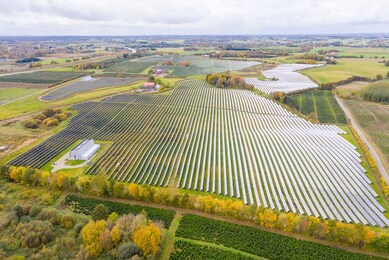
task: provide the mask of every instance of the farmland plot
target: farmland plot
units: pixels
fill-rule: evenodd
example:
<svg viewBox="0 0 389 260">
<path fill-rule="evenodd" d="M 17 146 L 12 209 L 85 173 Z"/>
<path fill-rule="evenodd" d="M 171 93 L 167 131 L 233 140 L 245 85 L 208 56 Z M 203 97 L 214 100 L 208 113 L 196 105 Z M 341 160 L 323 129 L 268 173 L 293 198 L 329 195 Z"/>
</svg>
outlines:
<svg viewBox="0 0 389 260">
<path fill-rule="evenodd" d="M 142 72 L 149 67 L 156 64 L 155 62 L 144 62 L 128 61 L 124 61 L 111 66 L 104 70 L 105 72 L 109 72 L 128 73 L 140 73 Z"/>
<path fill-rule="evenodd" d="M 108 77 L 106 78 L 97 78 L 86 82 L 80 81 L 51 91 L 42 97 L 43 100 L 51 100 L 49 101 L 55 100 L 62 99 L 77 93 L 89 91 L 110 86 L 115 86 L 128 85 L 145 78 L 120 78 Z"/>
<path fill-rule="evenodd" d="M 168 66 L 154 66 L 154 68 L 173 70 L 170 76 L 179 77 L 185 77 L 191 75 L 197 74 L 201 74 L 218 73 L 226 71 L 240 70 L 249 67 L 259 64 L 259 62 L 249 61 L 227 60 L 211 59 L 195 56 L 184 56 L 173 55 L 169 56 L 157 56 L 145 57 L 138 60 L 144 61 L 153 62 L 159 63 L 165 61 L 170 61 L 174 63 L 181 62 L 187 60 L 189 60 L 191 64 L 189 67 L 176 66 L 172 65 Z"/>
<path fill-rule="evenodd" d="M 97 174 L 101 169 L 112 179 L 125 182 L 146 183 L 152 185 L 166 186 L 173 182 L 179 188 L 209 192 L 239 198 L 246 204 L 254 204 L 282 211 L 298 213 L 349 222 L 386 226 L 389 222 L 383 214 L 384 208 L 376 201 L 377 194 L 372 188 L 355 147 L 340 136 L 344 132 L 334 125 L 317 125 L 296 116 L 274 102 L 244 90 L 214 88 L 201 81 L 188 80 L 180 83 L 170 96 L 166 95 L 123 94 L 107 98 L 99 102 L 88 102 L 72 106 L 80 112 L 71 121 L 68 127 L 34 148 L 11 161 L 11 165 L 26 165 L 34 167 L 41 167 L 77 140 L 85 138 L 113 142 L 109 149 L 96 160 L 88 169 L 87 174 Z"/>
<path fill-rule="evenodd" d="M 38 93 L 38 92 L 42 91 L 42 89 L 36 88 L 30 88 L 32 89 L 24 88 L 0 88 L 0 105 L 2 105 L 10 103 L 23 98 L 26 97 L 31 96 Z"/>
<path fill-rule="evenodd" d="M 276 80 L 261 81 L 256 78 L 246 78 L 246 82 L 253 85 L 257 89 L 267 94 L 269 94 L 273 92 L 280 91 L 287 93 L 307 89 L 313 89 L 319 86 L 313 82 L 307 77 L 297 72 L 299 70 L 315 67 L 322 66 L 322 65 L 293 64 L 283 64 L 271 70 L 262 71 L 262 73 L 266 78 L 271 79 L 275 78 Z"/>
<path fill-rule="evenodd" d="M 54 84 L 71 80 L 86 74 L 87 73 L 69 72 L 62 72 L 42 71 L 34 71 L 36 72 L 26 73 L 21 73 L 12 75 L 0 76 L 0 82 L 19 82 L 24 83 L 45 84 Z"/>
</svg>

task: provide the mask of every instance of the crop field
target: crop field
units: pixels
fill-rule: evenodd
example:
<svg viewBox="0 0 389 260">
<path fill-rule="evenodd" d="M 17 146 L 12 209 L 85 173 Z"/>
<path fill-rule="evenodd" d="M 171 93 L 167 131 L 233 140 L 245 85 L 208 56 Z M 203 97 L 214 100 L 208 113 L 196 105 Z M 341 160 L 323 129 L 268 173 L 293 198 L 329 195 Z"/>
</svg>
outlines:
<svg viewBox="0 0 389 260">
<path fill-rule="evenodd" d="M 292 95 L 288 96 L 289 100 L 290 100 L 289 104 L 294 107 L 303 114 L 308 115 L 315 113 L 319 122 L 324 123 L 333 123 L 346 124 L 347 122 L 343 111 L 338 104 L 330 91 L 325 91 L 315 90 L 296 95 Z"/>
<path fill-rule="evenodd" d="M 377 103 L 360 100 L 353 100 L 343 99 L 342 101 L 349 109 L 352 113 L 359 124 L 362 128 L 372 139 L 382 153 L 382 158 L 387 168 L 389 165 L 389 105 L 385 105 Z"/>
<path fill-rule="evenodd" d="M 162 69 L 173 70 L 173 72 L 169 75 L 176 77 L 186 77 L 190 75 L 199 74 L 217 73 L 227 71 L 234 71 L 239 70 L 259 64 L 259 62 L 249 61 L 225 60 L 211 59 L 193 56 L 157 56 L 145 57 L 138 60 L 155 62 L 157 63 L 165 61 L 170 61 L 174 63 L 181 62 L 187 60 L 189 60 L 191 64 L 189 67 L 175 66 L 154 66 L 154 68 L 158 68 Z"/>
<path fill-rule="evenodd" d="M 33 88 L 0 88 L 0 105 L 2 105 L 7 104 L 20 99 L 39 93 L 43 89 Z"/>
<path fill-rule="evenodd" d="M 87 102 L 70 107 L 78 110 L 78 115 L 72 118 L 67 128 L 13 160 L 8 164 L 41 167 L 77 140 L 87 138 L 114 142 L 88 169 L 87 174 L 96 174 L 102 170 L 112 179 L 127 182 L 144 183 L 161 186 L 174 185 L 180 188 L 214 193 L 239 198 L 246 204 L 254 204 L 282 211 L 299 213 L 348 222 L 387 226 L 389 222 L 383 214 L 384 209 L 376 200 L 377 194 L 372 188 L 355 147 L 340 136 L 344 131 L 334 125 L 317 125 L 298 117 L 272 101 L 245 90 L 227 89 L 218 89 L 198 80 L 181 81 L 170 95 L 123 94 L 110 97 L 98 102 Z"/>
<path fill-rule="evenodd" d="M 96 78 L 92 80 L 85 82 L 81 81 L 67 85 L 49 92 L 42 97 L 43 100 L 57 100 L 65 98 L 77 93 L 95 90 L 96 89 L 103 88 L 111 86 L 115 86 L 128 85 L 146 78 L 136 78 L 138 77 L 130 78 L 122 78 L 108 77 L 106 78 Z"/>
<path fill-rule="evenodd" d="M 176 232 L 176 236 L 196 240 L 219 244 L 268 259 L 360 259 L 368 259 L 375 258 L 361 254 L 349 252 L 344 250 L 323 245 L 317 243 L 300 240 L 290 237 L 275 234 L 254 228 L 206 218 L 194 215 L 184 215 Z M 179 248 L 185 248 L 185 245 L 179 245 Z"/>
<path fill-rule="evenodd" d="M 141 73 L 146 69 L 151 66 L 156 65 L 156 63 L 154 62 L 148 62 L 128 61 L 124 61 L 119 63 L 118 63 L 111 66 L 104 70 L 104 72 L 109 72 L 128 73 Z"/>
<path fill-rule="evenodd" d="M 65 199 L 63 203 L 68 206 L 71 206 L 74 210 L 74 211 L 83 213 L 89 216 L 93 210 L 97 205 L 102 204 L 108 208 L 110 212 L 115 212 L 121 215 L 130 213 L 135 214 L 140 214 L 144 209 L 147 213 L 148 217 L 154 221 L 160 221 L 164 223 L 165 228 L 169 227 L 174 217 L 175 213 L 176 212 L 164 209 L 153 208 L 145 206 L 130 205 L 122 203 L 96 199 L 86 198 L 80 196 L 72 195 L 68 195 Z"/>
<path fill-rule="evenodd" d="M 54 84 L 71 80 L 72 79 L 85 75 L 85 73 L 71 72 L 61 72 L 37 71 L 35 72 L 27 73 L 13 74 L 15 75 L 0 76 L 0 82 L 19 82 L 39 84 Z"/>
<path fill-rule="evenodd" d="M 336 65 L 327 65 L 323 67 L 318 68 L 314 68 L 307 70 L 303 71 L 302 74 L 309 76 L 317 80 L 318 82 L 323 83 L 338 82 L 336 81 L 344 80 L 352 76 L 361 76 L 375 78 L 378 73 L 385 76 L 389 68 L 382 63 L 378 63 L 377 61 L 368 59 L 338 59 Z"/>
<path fill-rule="evenodd" d="M 302 90 L 309 89 L 314 89 L 319 86 L 313 82 L 305 76 L 297 72 L 299 70 L 321 66 L 321 65 L 292 64 L 291 64 L 282 64 L 275 68 L 270 70 L 265 70 L 261 73 L 268 79 L 272 79 L 274 78 L 278 80 L 268 80 L 264 81 L 257 78 L 246 78 L 246 83 L 253 85 L 257 89 L 267 94 L 274 92 L 279 91 L 286 93 Z"/>
<path fill-rule="evenodd" d="M 362 91 L 361 95 L 364 100 L 372 101 L 374 102 L 389 103 L 389 80 L 385 80 L 383 81 L 378 81 L 371 84 L 365 87 Z"/>
</svg>

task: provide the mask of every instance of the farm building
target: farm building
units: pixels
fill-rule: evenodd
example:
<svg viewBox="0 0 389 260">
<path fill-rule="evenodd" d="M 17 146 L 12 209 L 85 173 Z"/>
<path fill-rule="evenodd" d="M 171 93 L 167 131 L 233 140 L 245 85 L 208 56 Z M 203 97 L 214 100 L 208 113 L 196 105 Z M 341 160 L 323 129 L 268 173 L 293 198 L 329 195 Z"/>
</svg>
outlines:
<svg viewBox="0 0 389 260">
<path fill-rule="evenodd" d="M 83 76 L 81 79 L 82 82 L 85 82 L 93 80 L 93 78 L 89 75 L 85 75 L 87 76 Z"/>
<path fill-rule="evenodd" d="M 158 84 L 153 83 L 155 82 L 145 82 L 140 88 L 142 92 L 146 92 L 157 91 L 160 87 L 160 85 Z"/>
<path fill-rule="evenodd" d="M 154 69 L 154 74 L 159 75 L 168 73 L 168 70 L 164 69 Z"/>
<path fill-rule="evenodd" d="M 100 145 L 99 144 L 95 144 L 93 139 L 85 139 L 79 144 L 75 147 L 69 152 L 69 158 L 67 159 L 74 160 L 89 160 L 97 151 L 100 147 Z"/>
</svg>

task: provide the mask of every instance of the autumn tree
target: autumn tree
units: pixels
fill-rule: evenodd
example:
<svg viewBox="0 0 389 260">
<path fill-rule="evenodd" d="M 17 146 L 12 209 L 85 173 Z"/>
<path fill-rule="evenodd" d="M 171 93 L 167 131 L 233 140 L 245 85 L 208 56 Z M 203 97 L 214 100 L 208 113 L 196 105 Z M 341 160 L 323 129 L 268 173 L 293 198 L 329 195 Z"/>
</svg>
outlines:
<svg viewBox="0 0 389 260">
<path fill-rule="evenodd" d="M 88 224 L 84 226 L 81 232 L 82 234 L 83 243 L 85 244 L 86 249 L 90 255 L 92 257 L 96 257 L 100 255 L 102 253 L 103 249 L 101 243 L 101 238 L 103 233 L 104 233 L 106 226 L 106 221 L 104 220 L 99 220 L 95 222 L 95 221 L 91 220 Z"/>
<path fill-rule="evenodd" d="M 140 248 L 143 253 L 144 257 L 145 256 L 153 255 L 153 256 L 157 255 L 161 241 L 161 231 L 158 227 L 153 224 L 150 224 L 146 226 L 139 229 L 135 231 L 134 236 L 134 243 Z"/>
</svg>

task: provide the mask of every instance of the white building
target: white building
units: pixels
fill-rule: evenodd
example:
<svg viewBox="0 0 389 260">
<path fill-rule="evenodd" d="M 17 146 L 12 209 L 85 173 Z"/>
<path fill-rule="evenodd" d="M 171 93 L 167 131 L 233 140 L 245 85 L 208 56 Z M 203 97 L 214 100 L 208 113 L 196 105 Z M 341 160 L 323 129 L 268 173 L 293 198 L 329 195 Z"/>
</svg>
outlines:
<svg viewBox="0 0 389 260">
<path fill-rule="evenodd" d="M 81 79 L 82 82 L 86 82 L 92 80 L 93 78 L 89 75 L 85 75 L 87 76 L 83 76 Z"/>
<path fill-rule="evenodd" d="M 97 151 L 100 147 L 100 145 L 94 143 L 93 139 L 85 139 L 79 144 L 75 147 L 69 152 L 69 160 L 89 160 Z"/>
</svg>

